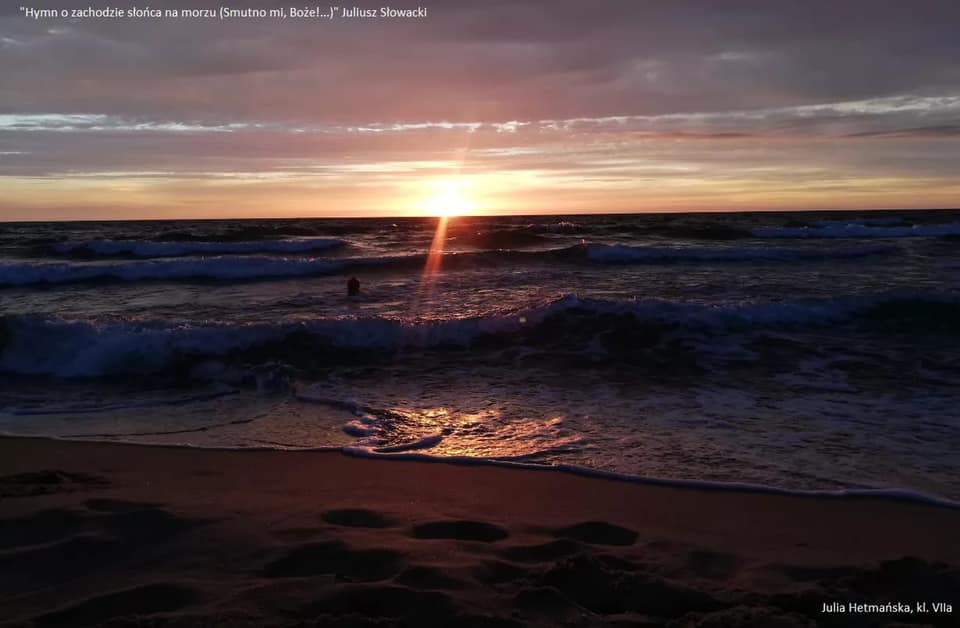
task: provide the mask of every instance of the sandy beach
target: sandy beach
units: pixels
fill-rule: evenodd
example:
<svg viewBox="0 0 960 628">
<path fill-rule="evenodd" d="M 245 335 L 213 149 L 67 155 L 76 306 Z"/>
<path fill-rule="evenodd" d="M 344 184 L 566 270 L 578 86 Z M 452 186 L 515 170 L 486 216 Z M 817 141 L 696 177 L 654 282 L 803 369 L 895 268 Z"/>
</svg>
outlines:
<svg viewBox="0 0 960 628">
<path fill-rule="evenodd" d="M 211 450 L 0 438 L 0 615 L 8 626 L 341 626 L 732 626 L 893 625 L 899 622 L 952 626 L 957 613 L 933 612 L 932 603 L 958 604 L 960 510 L 881 498 L 813 498 L 645 485 L 555 472 L 439 463 L 354 458 L 339 453 Z M 927 614 L 823 613 L 824 603 L 927 603 Z"/>
</svg>

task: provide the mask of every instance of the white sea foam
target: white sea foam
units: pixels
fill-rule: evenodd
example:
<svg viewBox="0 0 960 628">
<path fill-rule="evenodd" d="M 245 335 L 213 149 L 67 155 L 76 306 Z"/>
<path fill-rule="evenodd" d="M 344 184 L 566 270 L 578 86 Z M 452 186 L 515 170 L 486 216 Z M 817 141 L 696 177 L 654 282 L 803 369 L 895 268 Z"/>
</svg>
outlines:
<svg viewBox="0 0 960 628">
<path fill-rule="evenodd" d="M 473 341 L 485 336 L 521 334 L 555 316 L 579 313 L 589 317 L 600 314 L 626 315 L 643 322 L 660 324 L 675 329 L 722 330 L 791 325 L 821 325 L 845 321 L 889 303 L 921 308 L 957 305 L 960 301 L 956 295 L 896 292 L 818 300 L 775 303 L 751 303 L 717 306 L 657 300 L 610 301 L 583 299 L 570 295 L 521 310 L 470 318 L 419 322 L 380 318 L 333 318 L 271 324 L 177 324 L 159 321 L 104 322 L 85 320 L 72 321 L 38 316 L 9 316 L 3 319 L 5 343 L 0 349 L 0 371 L 67 377 L 92 377 L 115 374 L 151 373 L 161 371 L 177 359 L 214 358 L 265 344 L 282 342 L 295 334 L 304 334 L 333 348 L 393 351 L 403 348 L 469 347 Z"/>
<path fill-rule="evenodd" d="M 560 221 L 555 223 L 541 224 L 533 224 L 527 225 L 527 228 L 540 231 L 556 233 L 569 232 L 574 232 L 580 230 L 581 226 L 576 223 L 568 221 Z"/>
<path fill-rule="evenodd" d="M 386 454 L 426 449 L 432 448 L 443 441 L 443 434 L 431 434 L 414 440 L 393 445 L 389 445 L 373 447 L 370 450 L 375 453 Z"/>
<path fill-rule="evenodd" d="M 350 436 L 359 437 L 367 437 L 372 436 L 378 433 L 377 418 L 367 414 L 360 416 L 344 425 L 343 431 Z"/>
</svg>

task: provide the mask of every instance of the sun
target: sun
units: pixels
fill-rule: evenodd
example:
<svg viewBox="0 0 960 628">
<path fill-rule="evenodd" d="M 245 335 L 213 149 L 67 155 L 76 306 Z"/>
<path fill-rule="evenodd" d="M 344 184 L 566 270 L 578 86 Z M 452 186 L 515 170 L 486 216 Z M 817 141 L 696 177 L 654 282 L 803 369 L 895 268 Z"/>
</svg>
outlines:
<svg viewBox="0 0 960 628">
<path fill-rule="evenodd" d="M 419 205 L 420 211 L 430 216 L 441 217 L 445 218 L 469 214 L 474 211 L 475 205 L 468 195 L 469 183 L 462 179 L 444 179 L 430 183 L 430 192 Z"/>
</svg>

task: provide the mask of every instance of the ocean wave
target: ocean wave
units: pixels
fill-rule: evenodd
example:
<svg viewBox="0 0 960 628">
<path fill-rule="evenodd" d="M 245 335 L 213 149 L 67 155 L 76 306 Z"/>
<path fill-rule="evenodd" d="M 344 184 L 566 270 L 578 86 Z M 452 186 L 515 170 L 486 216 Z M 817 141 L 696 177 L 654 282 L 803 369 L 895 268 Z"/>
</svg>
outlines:
<svg viewBox="0 0 960 628">
<path fill-rule="evenodd" d="M 930 224 L 903 226 L 879 226 L 875 224 L 849 223 L 824 223 L 819 226 L 785 227 L 759 228 L 752 231 L 754 236 L 762 238 L 897 238 L 922 237 L 936 237 L 960 235 L 960 223 Z"/>
<path fill-rule="evenodd" d="M 64 262 L 20 263 L 0 263 L 0 287 L 60 284 L 100 281 L 199 280 L 248 280 L 333 274 L 350 264 L 347 260 L 274 258 L 270 257 L 217 257 L 201 259 L 177 259 L 146 261 L 99 263 L 68 263 Z"/>
<path fill-rule="evenodd" d="M 218 228 L 205 224 L 195 224 L 184 228 L 166 229 L 149 238 L 154 241 L 237 242 L 282 239 L 293 237 L 323 237 L 350 234 L 361 234 L 381 227 L 385 221 L 374 221 L 364 222 L 327 220 L 313 221 L 309 220 L 279 220 L 256 224 L 235 223 Z"/>
<path fill-rule="evenodd" d="M 263 253 L 302 253 L 322 251 L 340 247 L 346 244 L 344 240 L 312 238 L 310 239 L 291 239 L 224 242 L 124 240 L 100 239 L 75 242 L 61 242 L 49 247 L 55 254 L 88 257 L 112 257 L 123 256 L 149 258 L 158 257 L 174 257 L 200 255 L 248 254 Z"/>
<path fill-rule="evenodd" d="M 767 247 L 710 248 L 688 247 L 665 247 L 588 244 L 580 246 L 587 259 L 597 263 L 620 264 L 661 262 L 666 261 L 694 261 L 709 262 L 817 260 L 855 258 L 892 253 L 898 250 L 893 246 L 870 246 L 827 249 L 787 249 Z"/>
<path fill-rule="evenodd" d="M 894 226 L 903 226 L 905 223 L 902 217 L 862 217 L 839 219 L 827 219 L 814 221 L 812 224 L 819 227 L 824 227 L 845 226 L 855 224 L 865 226 L 879 226 L 883 227 Z"/>
<path fill-rule="evenodd" d="M 577 223 L 569 221 L 559 221 L 555 223 L 533 223 L 526 225 L 525 229 L 529 230 L 550 233 L 570 233 L 580 231 L 583 227 Z"/>
<path fill-rule="evenodd" d="M 472 318 L 419 322 L 380 318 L 317 319 L 292 323 L 262 324 L 176 324 L 159 321 L 120 321 L 65 320 L 18 314 L 0 319 L 0 372 L 63 377 L 91 377 L 156 373 L 171 370 L 199 375 L 219 371 L 202 365 L 204 361 L 225 359 L 247 364 L 279 361 L 317 365 L 326 355 L 331 362 L 387 355 L 402 349 L 471 348 L 497 348 L 504 343 L 559 347 L 566 351 L 589 350 L 597 337 L 613 335 L 614 350 L 643 354 L 667 334 L 693 330 L 698 337 L 769 328 L 818 326 L 856 321 L 865 324 L 915 328 L 930 333 L 960 331 L 960 296 L 954 294 L 887 293 L 821 300 L 733 305 L 709 305 L 653 300 L 617 301 L 582 299 L 572 295 L 525 309 Z"/>
<path fill-rule="evenodd" d="M 755 237 L 749 229 L 725 224 L 673 224 L 671 225 L 646 225 L 632 230 L 639 235 L 652 235 L 670 238 L 694 240 L 735 240 Z"/>
<path fill-rule="evenodd" d="M 479 248 L 490 249 L 509 249 L 548 244 L 555 241 L 541 235 L 524 230 L 504 229 L 486 231 L 477 231 L 463 235 L 457 235 L 455 241 L 460 241 Z"/>
<path fill-rule="evenodd" d="M 397 269 L 418 268 L 426 262 L 426 253 L 394 256 L 325 258 L 257 256 L 228 256 L 119 261 L 52 262 L 20 262 L 0 263 L 0 288 L 6 287 L 116 281 L 125 282 L 150 281 L 247 281 L 337 274 L 364 268 Z M 568 247 L 531 251 L 503 249 L 471 252 L 449 252 L 443 255 L 442 269 L 475 268 L 482 265 L 520 264 L 534 262 L 555 263 L 626 264 L 688 262 L 790 261 L 853 258 L 897 252 L 897 248 L 890 246 L 847 247 L 826 250 L 762 247 L 722 248 L 626 246 L 597 244 L 581 244 Z"/>
</svg>

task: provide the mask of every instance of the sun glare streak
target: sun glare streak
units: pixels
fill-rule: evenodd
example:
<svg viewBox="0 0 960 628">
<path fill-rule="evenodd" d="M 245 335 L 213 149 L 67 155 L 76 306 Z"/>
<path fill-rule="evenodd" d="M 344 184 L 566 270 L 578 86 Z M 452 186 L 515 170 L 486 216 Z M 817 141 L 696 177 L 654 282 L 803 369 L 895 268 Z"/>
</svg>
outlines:
<svg viewBox="0 0 960 628">
<path fill-rule="evenodd" d="M 447 216 L 441 216 L 438 220 L 433 239 L 431 243 L 426 262 L 424 272 L 425 277 L 436 274 L 440 268 L 444 251 L 448 222 L 451 218 Z"/>
<path fill-rule="evenodd" d="M 433 295 L 438 275 L 442 264 L 449 216 L 442 216 L 437 219 L 437 226 L 429 250 L 417 293 L 414 310 L 416 316 L 419 316 L 421 305 L 424 301 L 429 301 Z"/>
<path fill-rule="evenodd" d="M 470 213 L 475 207 L 464 191 L 470 184 L 462 178 L 450 178 L 433 182 L 430 186 L 432 192 L 417 208 L 428 215 L 437 217 L 437 224 L 428 253 L 416 299 L 415 312 L 419 316 L 421 303 L 428 301 L 433 295 L 438 275 L 442 265 L 449 221 L 455 217 Z"/>
</svg>

